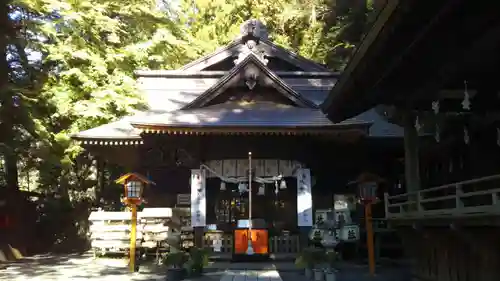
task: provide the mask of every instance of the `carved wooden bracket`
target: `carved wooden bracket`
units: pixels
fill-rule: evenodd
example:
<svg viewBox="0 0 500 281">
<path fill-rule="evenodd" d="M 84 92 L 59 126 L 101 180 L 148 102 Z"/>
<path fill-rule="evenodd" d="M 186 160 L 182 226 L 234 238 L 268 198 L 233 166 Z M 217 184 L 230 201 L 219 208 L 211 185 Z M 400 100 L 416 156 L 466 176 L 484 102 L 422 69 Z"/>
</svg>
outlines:
<svg viewBox="0 0 500 281">
<path fill-rule="evenodd" d="M 257 73 L 253 73 L 249 75 L 248 74 L 248 78 L 247 76 L 246 79 L 245 83 L 250 90 L 253 90 L 257 83 L 258 74 Z"/>
</svg>

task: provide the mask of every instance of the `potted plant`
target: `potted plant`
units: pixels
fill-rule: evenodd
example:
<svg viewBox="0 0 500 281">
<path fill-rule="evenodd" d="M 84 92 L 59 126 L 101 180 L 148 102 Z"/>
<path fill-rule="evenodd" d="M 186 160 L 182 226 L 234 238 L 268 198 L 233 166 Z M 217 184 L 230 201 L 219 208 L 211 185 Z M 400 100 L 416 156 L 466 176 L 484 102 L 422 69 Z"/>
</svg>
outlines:
<svg viewBox="0 0 500 281">
<path fill-rule="evenodd" d="M 188 255 L 184 252 L 181 251 L 177 252 L 172 252 L 167 254 L 162 263 L 168 267 L 167 272 L 166 281 L 179 281 L 185 278 L 186 272 L 184 266 L 188 259 Z"/>
<path fill-rule="evenodd" d="M 338 253 L 333 250 L 332 251 L 328 251 L 326 254 L 326 259 L 328 264 L 328 268 L 325 272 L 325 281 L 335 281 L 336 279 L 336 272 L 337 261 L 339 260 L 339 256 Z"/>
<path fill-rule="evenodd" d="M 303 268 L 307 279 L 311 279 L 318 280 L 323 281 L 324 272 L 321 268 L 321 264 L 325 262 L 325 252 L 323 248 L 316 247 L 312 246 L 304 249 L 296 260 L 295 263 L 299 268 Z"/>
<path fill-rule="evenodd" d="M 303 249 L 300 254 L 295 261 L 296 266 L 302 269 L 304 269 L 305 277 L 308 279 L 312 279 L 313 275 L 312 269 L 314 266 L 313 257 L 312 252 L 313 254 L 313 247 L 309 247 Z"/>
<path fill-rule="evenodd" d="M 316 247 L 315 247 L 312 252 L 312 261 L 314 265 L 315 268 L 313 270 L 314 277 L 314 281 L 323 281 L 325 277 L 324 275 L 324 271 L 323 267 L 326 260 L 326 253 L 324 248 Z"/>
<path fill-rule="evenodd" d="M 187 263 L 187 266 L 190 277 L 191 276 L 197 277 L 202 275 L 203 271 L 203 270 L 208 264 L 208 254 L 206 250 L 202 248 L 191 248 L 189 254 L 189 259 Z"/>
</svg>

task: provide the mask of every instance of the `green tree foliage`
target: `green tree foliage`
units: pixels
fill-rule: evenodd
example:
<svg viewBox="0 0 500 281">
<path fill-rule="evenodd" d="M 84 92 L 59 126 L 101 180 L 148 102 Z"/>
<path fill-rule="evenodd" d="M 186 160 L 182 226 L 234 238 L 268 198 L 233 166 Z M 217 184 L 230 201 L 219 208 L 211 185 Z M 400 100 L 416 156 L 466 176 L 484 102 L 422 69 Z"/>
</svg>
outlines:
<svg viewBox="0 0 500 281">
<path fill-rule="evenodd" d="M 240 23 L 253 17 L 262 20 L 270 31 L 270 39 L 277 44 L 288 48 L 305 57 L 327 65 L 333 70 L 342 70 L 355 45 L 360 42 L 366 28 L 366 15 L 371 9 L 371 2 L 364 0 L 349 1 L 327 0 L 284 0 L 278 1 L 258 0 L 181 0 L 180 9 L 183 23 L 189 26 L 189 30 L 198 41 L 199 50 L 204 54 L 211 52 L 220 46 L 227 44 L 238 35 Z"/>
<path fill-rule="evenodd" d="M 272 41 L 306 57 L 327 65 L 333 70 L 341 70 L 355 45 L 360 41 L 366 25 L 366 13 L 370 7 L 365 0 L 348 1 L 344 0 L 174 0 L 11 0 L 0 3 L 0 50 L 4 53 L 0 57 L 0 164 L 4 163 L 5 182 L 0 183 L 14 189 L 27 185 L 47 194 L 55 193 L 67 199 L 77 192 L 86 196 L 88 188 L 96 185 L 95 164 L 70 137 L 73 133 L 101 125 L 145 108 L 133 74 L 136 69 L 175 69 L 230 42 L 239 32 L 240 24 L 247 19 L 258 18 L 267 25 Z"/>
<path fill-rule="evenodd" d="M 77 1 L 41 0 L 15 0 L 9 8 L 11 15 L 15 13 L 16 23 L 23 27 L 23 32 L 17 32 L 18 39 L 8 42 L 14 45 L 19 44 L 21 50 L 27 50 L 39 57 L 39 61 L 31 63 L 27 58 L 22 66 L 29 74 L 38 76 L 37 82 L 33 80 L 18 91 L 22 99 L 20 110 L 27 110 L 30 115 L 29 122 L 33 123 L 28 133 L 30 141 L 37 145 L 22 148 L 29 153 L 29 163 L 39 170 L 39 184 L 49 189 L 58 190 L 63 183 L 75 183 L 74 179 L 68 178 L 74 170 L 74 159 L 81 151 L 70 139 L 70 134 L 103 124 L 125 115 L 129 115 L 143 107 L 141 97 L 136 87 L 133 71 L 142 68 L 176 68 L 195 55 L 185 28 L 177 23 L 170 15 L 170 11 L 154 0 L 138 1 L 81 0 Z M 41 65 L 36 71 L 33 66 L 37 63 Z"/>
<path fill-rule="evenodd" d="M 231 41 L 239 32 L 239 26 L 245 19 L 258 18 L 265 22 L 275 43 L 291 49 L 304 56 L 326 64 L 333 70 L 342 69 L 353 45 L 361 39 L 362 31 L 351 28 L 365 23 L 366 1 L 302 0 L 282 0 L 278 1 L 260 0 L 181 0 L 177 2 L 150 0 L 140 1 L 94 0 L 15 0 L 9 5 L 5 5 L 4 19 L 9 25 L 3 25 L 4 43 L 12 61 L 2 63 L 5 67 L 2 95 L 2 128 L 5 138 L 2 142 L 19 156 L 24 168 L 39 170 L 39 185 L 57 190 L 62 182 L 74 183 L 73 179 L 62 180 L 60 176 L 71 174 L 77 156 L 82 150 L 70 140 L 70 134 L 106 123 L 140 109 L 144 106 L 133 75 L 135 69 L 174 69 Z M 19 97 L 19 106 L 12 108 L 12 101 L 13 97 Z"/>
</svg>

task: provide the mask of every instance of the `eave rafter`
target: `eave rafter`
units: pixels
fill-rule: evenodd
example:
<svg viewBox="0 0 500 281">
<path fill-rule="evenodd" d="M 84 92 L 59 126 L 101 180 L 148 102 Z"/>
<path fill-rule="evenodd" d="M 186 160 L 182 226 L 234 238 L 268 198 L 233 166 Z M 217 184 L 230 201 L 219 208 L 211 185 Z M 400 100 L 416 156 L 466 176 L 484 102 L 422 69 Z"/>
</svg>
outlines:
<svg viewBox="0 0 500 281">
<path fill-rule="evenodd" d="M 108 146 L 138 146 L 143 144 L 143 140 L 141 139 L 121 139 L 123 140 L 115 139 L 76 139 L 76 140 L 79 145 L 83 145 L 85 146 L 89 145 Z"/>
<path fill-rule="evenodd" d="M 296 127 L 292 128 L 268 128 L 254 127 L 256 128 L 248 127 L 210 127 L 212 128 L 202 127 L 197 128 L 189 127 L 170 127 L 147 125 L 136 125 L 137 128 L 141 130 L 143 134 L 153 134 L 176 135 L 191 135 L 195 136 L 210 135 L 269 135 L 292 136 L 302 136 L 307 135 L 311 136 L 326 135 L 338 136 L 347 135 L 366 135 L 366 130 L 354 127 L 340 128 L 325 127 L 319 128 L 308 128 L 310 127 L 300 128 Z"/>
</svg>

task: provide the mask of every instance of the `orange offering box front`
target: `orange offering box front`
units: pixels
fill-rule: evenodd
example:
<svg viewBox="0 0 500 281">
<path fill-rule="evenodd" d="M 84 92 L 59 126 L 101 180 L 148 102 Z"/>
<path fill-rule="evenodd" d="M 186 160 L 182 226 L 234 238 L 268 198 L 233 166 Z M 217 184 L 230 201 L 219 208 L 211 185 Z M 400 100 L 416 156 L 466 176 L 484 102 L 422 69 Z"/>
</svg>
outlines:
<svg viewBox="0 0 500 281">
<path fill-rule="evenodd" d="M 265 229 L 251 229 L 251 236 L 252 246 L 255 254 L 268 254 L 268 231 Z M 234 254 L 246 254 L 248 246 L 248 236 L 250 231 L 247 229 L 236 229 L 234 233 Z"/>
</svg>

